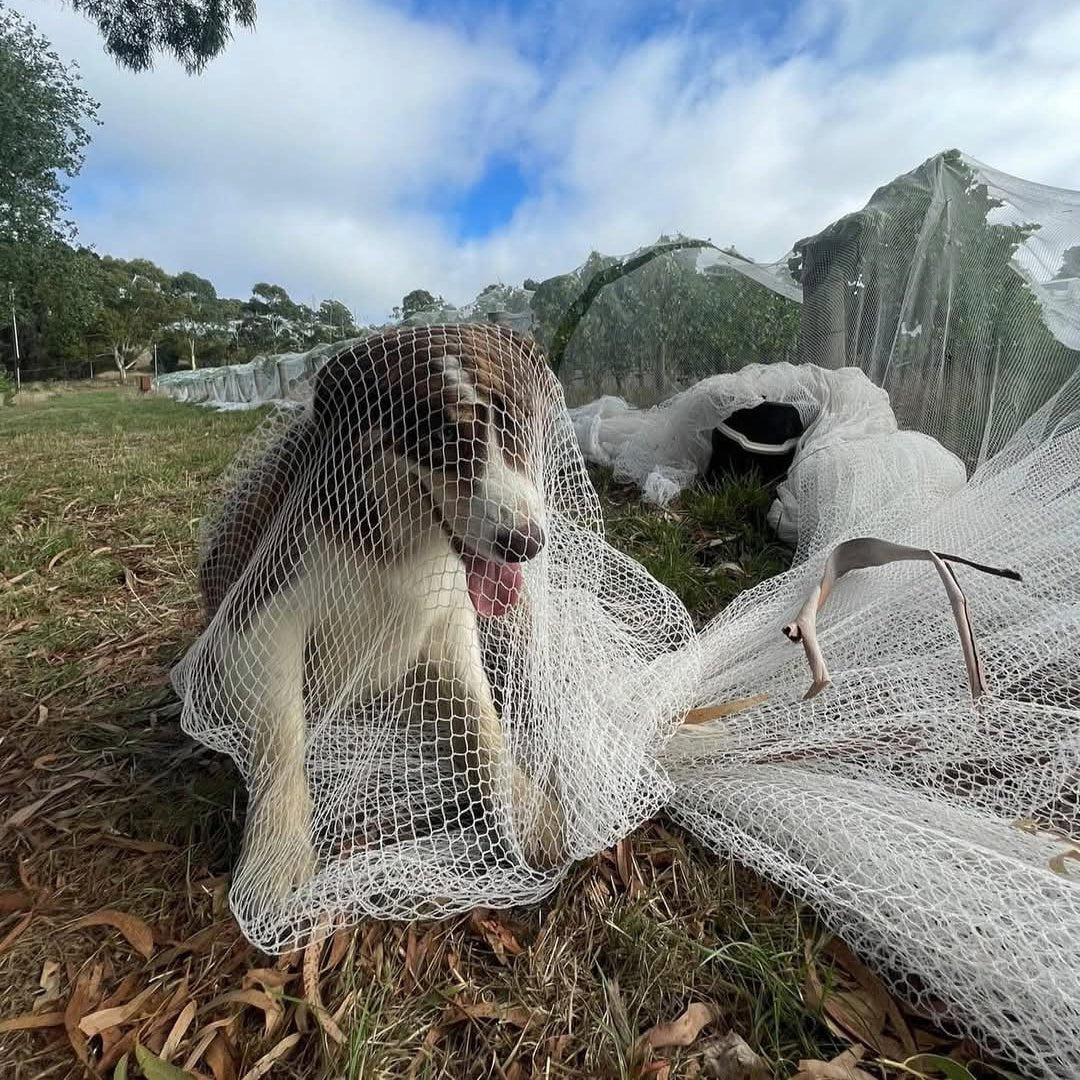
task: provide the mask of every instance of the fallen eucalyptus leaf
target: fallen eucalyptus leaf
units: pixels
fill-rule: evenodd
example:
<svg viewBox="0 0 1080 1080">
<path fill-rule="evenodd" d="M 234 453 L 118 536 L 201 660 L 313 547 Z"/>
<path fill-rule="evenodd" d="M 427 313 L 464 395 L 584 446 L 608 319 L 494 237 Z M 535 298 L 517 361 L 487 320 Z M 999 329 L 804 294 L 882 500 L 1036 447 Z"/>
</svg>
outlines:
<svg viewBox="0 0 1080 1080">
<path fill-rule="evenodd" d="M 189 1073 L 164 1061 L 137 1041 L 135 1047 L 135 1058 L 147 1080 L 192 1080 Z"/>
<path fill-rule="evenodd" d="M 951 1058 L 940 1055 L 928 1054 L 923 1054 L 907 1059 L 903 1064 L 905 1068 L 920 1073 L 936 1072 L 942 1074 L 949 1080 L 974 1080 L 972 1074 L 962 1063 Z"/>
<path fill-rule="evenodd" d="M 153 934 L 148 925 L 141 919 L 131 914 L 111 909 L 102 909 L 96 912 L 78 919 L 71 925 L 71 929 L 77 929 L 105 925 L 110 926 L 119 931 L 133 948 L 145 959 L 150 959 L 154 950 Z"/>
<path fill-rule="evenodd" d="M 0 1020 L 0 1034 L 4 1034 L 17 1031 L 30 1030 L 62 1026 L 64 1025 L 64 1013 L 59 1012 L 24 1014 Z"/>
<path fill-rule="evenodd" d="M 269 1073 L 277 1061 L 291 1052 L 303 1037 L 300 1033 L 295 1033 L 283 1039 L 266 1054 L 261 1057 L 249 1071 L 244 1074 L 241 1080 L 258 1080 Z"/>
<path fill-rule="evenodd" d="M 654 1026 L 644 1036 L 646 1043 L 654 1049 L 677 1046 L 682 1047 L 691 1045 L 698 1037 L 701 1031 L 715 1019 L 715 1011 L 712 1006 L 701 1003 L 692 1003 L 680 1017 L 669 1023 L 662 1023 Z"/>
</svg>

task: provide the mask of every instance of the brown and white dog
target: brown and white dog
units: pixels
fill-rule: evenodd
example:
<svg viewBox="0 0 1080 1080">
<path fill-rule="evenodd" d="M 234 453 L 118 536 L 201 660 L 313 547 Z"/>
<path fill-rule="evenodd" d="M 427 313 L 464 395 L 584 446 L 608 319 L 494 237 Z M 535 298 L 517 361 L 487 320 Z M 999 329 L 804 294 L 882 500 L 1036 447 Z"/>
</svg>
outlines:
<svg viewBox="0 0 1080 1080">
<path fill-rule="evenodd" d="M 311 877 L 317 863 L 304 750 L 313 692 L 321 703 L 373 701 L 420 668 L 436 672 L 442 700 L 457 702 L 455 723 L 467 726 L 487 799 L 505 791 L 527 825 L 516 827 L 520 849 L 528 860 L 545 864 L 561 858 L 562 822 L 556 799 L 511 761 L 482 653 L 478 619 L 503 616 L 517 604 L 524 588 L 521 564 L 539 555 L 545 544 L 545 514 L 539 482 L 540 406 L 552 376 L 532 340 L 495 325 L 458 325 L 393 330 L 372 337 L 331 360 L 317 373 L 311 404 L 233 489 L 210 535 L 199 575 L 213 634 L 216 707 L 252 736 L 246 748 L 254 798 L 248 820 L 245 859 L 249 874 L 265 875 L 265 887 L 281 897 Z"/>
</svg>

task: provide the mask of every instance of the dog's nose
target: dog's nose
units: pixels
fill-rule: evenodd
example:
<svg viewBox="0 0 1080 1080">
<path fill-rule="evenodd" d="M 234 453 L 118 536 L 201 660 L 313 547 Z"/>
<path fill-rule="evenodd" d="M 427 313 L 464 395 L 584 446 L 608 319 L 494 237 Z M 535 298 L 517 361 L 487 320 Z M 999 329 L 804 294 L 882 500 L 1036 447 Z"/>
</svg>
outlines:
<svg viewBox="0 0 1080 1080">
<path fill-rule="evenodd" d="M 500 557 L 511 563 L 525 562 L 534 558 L 542 550 L 546 539 L 543 529 L 533 521 L 526 521 L 511 528 L 498 528 L 493 539 L 493 546 Z"/>
</svg>

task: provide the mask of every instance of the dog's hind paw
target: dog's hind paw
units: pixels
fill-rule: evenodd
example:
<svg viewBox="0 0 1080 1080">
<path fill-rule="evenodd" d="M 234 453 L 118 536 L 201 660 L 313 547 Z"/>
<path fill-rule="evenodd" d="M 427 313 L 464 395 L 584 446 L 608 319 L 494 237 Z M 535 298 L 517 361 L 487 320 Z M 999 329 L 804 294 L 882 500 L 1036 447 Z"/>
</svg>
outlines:
<svg viewBox="0 0 1080 1080">
<path fill-rule="evenodd" d="M 311 838 L 311 804 L 305 793 L 303 797 L 294 797 L 290 802 L 280 798 L 268 799 L 256 808 L 248 823 L 245 850 L 243 858 L 244 873 L 261 892 L 277 900 L 285 900 L 311 880 L 317 870 L 318 860 Z"/>
</svg>

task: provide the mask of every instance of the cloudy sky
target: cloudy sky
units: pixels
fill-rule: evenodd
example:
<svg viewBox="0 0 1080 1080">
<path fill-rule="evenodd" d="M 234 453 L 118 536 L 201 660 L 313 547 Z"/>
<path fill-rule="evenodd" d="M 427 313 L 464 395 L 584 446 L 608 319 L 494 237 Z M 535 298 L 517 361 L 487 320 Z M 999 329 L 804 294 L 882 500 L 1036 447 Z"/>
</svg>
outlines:
<svg viewBox="0 0 1080 1080">
<path fill-rule="evenodd" d="M 71 201 L 82 239 L 104 253 L 151 257 L 172 273 L 189 268 L 212 279 L 222 294 L 244 296 L 258 279 L 283 283 L 297 300 L 338 296 L 365 318 L 381 318 L 411 288 L 424 287 L 461 303 L 491 281 L 518 282 L 571 269 L 593 249 L 619 254 L 674 230 L 705 236 L 767 262 L 783 255 L 795 240 L 862 205 L 878 185 L 953 145 L 998 169 L 1048 184 L 1080 189 L 1080 4 L 1074 0 L 937 0 L 760 0 L 387 0 L 260 0 L 257 30 L 243 31 L 202 76 L 188 77 L 170 60 L 138 76 L 121 70 L 103 53 L 94 26 L 58 0 L 12 0 L 66 58 L 78 61 L 86 87 L 103 105 L 83 173 L 72 184 Z"/>
</svg>

